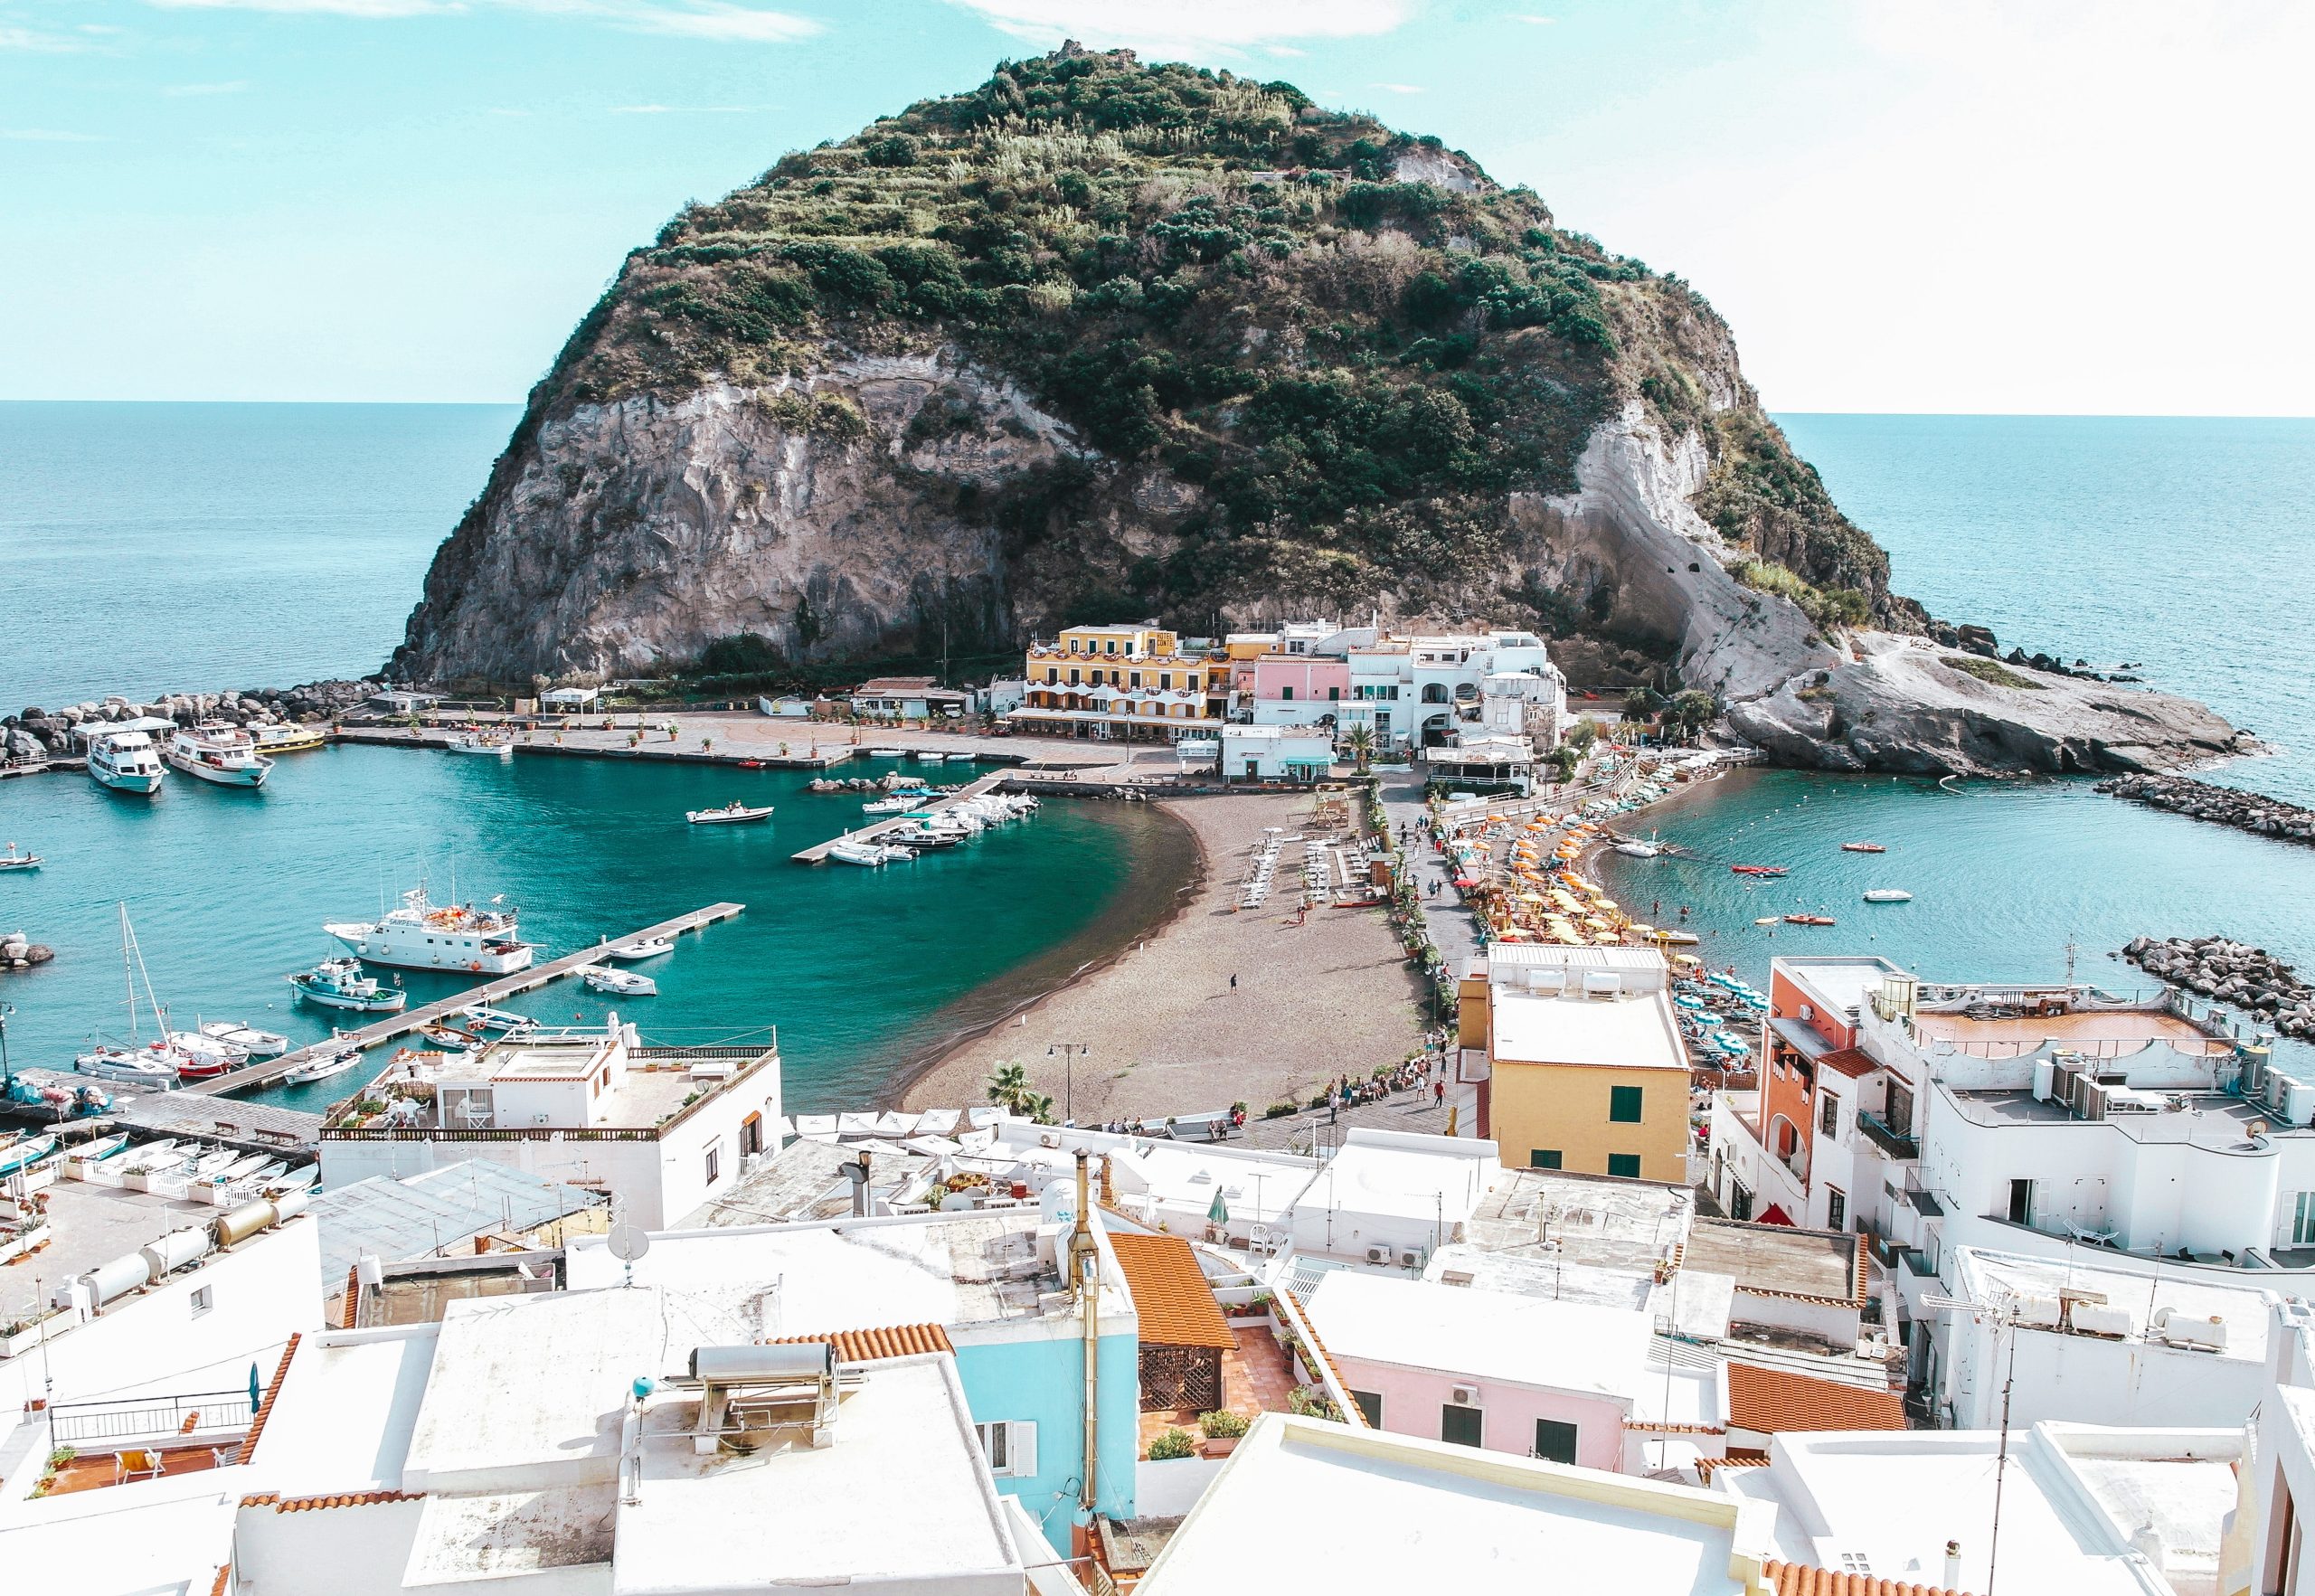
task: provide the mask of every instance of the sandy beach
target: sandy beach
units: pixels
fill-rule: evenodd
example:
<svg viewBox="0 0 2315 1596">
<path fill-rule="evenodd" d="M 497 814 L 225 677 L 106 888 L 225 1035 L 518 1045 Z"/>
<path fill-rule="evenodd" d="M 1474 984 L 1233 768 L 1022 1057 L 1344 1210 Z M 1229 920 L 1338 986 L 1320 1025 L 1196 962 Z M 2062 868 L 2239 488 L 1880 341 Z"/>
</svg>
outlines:
<svg viewBox="0 0 2315 1596">
<path fill-rule="evenodd" d="M 1177 914 L 1112 962 L 1048 995 L 985 1035 L 962 1043 L 912 1083 L 901 1100 L 910 1109 L 981 1102 L 990 1070 L 1016 1060 L 1065 1112 L 1071 1071 L 1048 1048 L 1068 1042 L 1091 1048 L 1074 1065 L 1074 1115 L 1080 1121 L 1197 1111 L 1244 1100 L 1257 1116 L 1271 1101 L 1301 1100 L 1331 1076 L 1398 1062 L 1422 1044 L 1421 989 L 1380 908 L 1318 910 L 1298 926 L 1299 894 L 1281 868 L 1279 888 L 1262 910 L 1239 911 L 1238 890 L 1250 854 L 1269 826 L 1300 834 L 1314 813 L 1314 798 L 1302 795 L 1254 794 L 1174 800 L 1164 807 L 1195 832 L 1203 862 L 1198 883 Z"/>
</svg>

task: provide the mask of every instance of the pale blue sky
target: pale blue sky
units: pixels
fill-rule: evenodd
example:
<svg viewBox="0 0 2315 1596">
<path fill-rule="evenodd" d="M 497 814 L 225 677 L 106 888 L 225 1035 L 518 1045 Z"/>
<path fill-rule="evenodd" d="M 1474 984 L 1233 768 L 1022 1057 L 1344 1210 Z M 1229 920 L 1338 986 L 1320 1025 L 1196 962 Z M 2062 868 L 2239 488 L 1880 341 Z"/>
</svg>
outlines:
<svg viewBox="0 0 2315 1596">
<path fill-rule="evenodd" d="M 787 149 L 847 134 L 881 111 L 979 82 L 997 61 L 1072 36 L 1296 82 L 1327 104 L 1360 108 L 1470 151 L 1499 179 L 1533 184 L 1565 222 L 1697 284 L 1735 326 L 1750 374 L 1778 410 L 2306 414 L 2315 318 L 2304 288 L 2315 232 L 2304 198 L 2315 8 L 2282 1 L 1918 0 L 1884 5 L 1614 0 L 0 0 L 0 398 L 509 400 L 522 395 L 622 258 L 683 202 L 744 184 Z"/>
</svg>

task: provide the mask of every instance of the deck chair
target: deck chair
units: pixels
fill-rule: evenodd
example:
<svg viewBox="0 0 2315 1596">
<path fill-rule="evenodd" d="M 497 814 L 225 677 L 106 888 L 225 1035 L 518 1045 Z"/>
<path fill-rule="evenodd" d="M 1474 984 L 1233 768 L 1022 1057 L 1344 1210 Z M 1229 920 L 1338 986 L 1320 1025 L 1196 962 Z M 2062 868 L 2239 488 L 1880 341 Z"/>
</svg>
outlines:
<svg viewBox="0 0 2315 1596">
<path fill-rule="evenodd" d="M 158 1478 L 164 1473 L 165 1465 L 163 1454 L 156 1449 L 131 1449 L 116 1453 L 116 1484 L 138 1478 Z"/>
</svg>

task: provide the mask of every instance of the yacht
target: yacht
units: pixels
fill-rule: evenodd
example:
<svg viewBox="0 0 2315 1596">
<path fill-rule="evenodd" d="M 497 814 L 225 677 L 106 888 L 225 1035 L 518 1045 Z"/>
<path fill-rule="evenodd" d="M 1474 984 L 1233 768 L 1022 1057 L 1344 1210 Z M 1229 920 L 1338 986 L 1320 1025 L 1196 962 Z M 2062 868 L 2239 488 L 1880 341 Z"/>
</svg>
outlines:
<svg viewBox="0 0 2315 1596">
<path fill-rule="evenodd" d="M 753 807 L 735 801 L 718 808 L 686 811 L 687 821 L 694 826 L 748 823 L 766 819 L 774 813 L 773 805 Z"/>
<path fill-rule="evenodd" d="M 175 1056 L 160 1043 L 132 1050 L 99 1044 L 76 1057 L 73 1067 L 78 1073 L 118 1085 L 133 1085 L 171 1090 L 179 1083 L 180 1074 Z"/>
<path fill-rule="evenodd" d="M 407 994 L 400 988 L 382 987 L 375 978 L 362 975 L 359 961 L 350 959 L 327 959 L 311 970 L 288 977 L 299 996 L 321 1006 L 373 1013 L 396 1013 L 407 1004 Z"/>
<path fill-rule="evenodd" d="M 244 1025 L 239 1021 L 227 1020 L 202 1024 L 199 1030 L 202 1035 L 225 1044 L 248 1057 L 260 1059 L 277 1057 L 288 1051 L 289 1041 L 283 1035 Z"/>
<path fill-rule="evenodd" d="M 180 771 L 217 785 L 254 788 L 262 787 L 275 761 L 257 751 L 256 741 L 248 731 L 223 722 L 207 722 L 192 728 L 181 728 L 170 735 L 164 752 L 167 764 Z"/>
<path fill-rule="evenodd" d="M 87 763 L 88 774 L 99 784 L 115 790 L 147 795 L 160 791 L 166 771 L 150 737 L 143 730 L 95 734 L 90 739 Z"/>
<path fill-rule="evenodd" d="M 401 906 L 373 922 L 337 922 L 322 929 L 371 962 L 401 967 L 501 975 L 530 968 L 536 947 L 519 940 L 516 911 L 493 906 L 431 905 L 422 886 L 403 894 Z"/>
</svg>

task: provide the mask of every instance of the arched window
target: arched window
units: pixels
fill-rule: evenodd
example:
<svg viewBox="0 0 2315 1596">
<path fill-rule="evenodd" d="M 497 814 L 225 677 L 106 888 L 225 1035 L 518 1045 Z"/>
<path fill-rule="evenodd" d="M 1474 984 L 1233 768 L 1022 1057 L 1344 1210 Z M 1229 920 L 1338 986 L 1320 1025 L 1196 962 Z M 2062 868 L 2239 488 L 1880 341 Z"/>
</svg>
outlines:
<svg viewBox="0 0 2315 1596">
<path fill-rule="evenodd" d="M 1422 702 L 1428 704 L 1441 704 L 1450 702 L 1449 691 L 1443 684 L 1433 682 L 1425 684 L 1422 691 Z"/>
</svg>

